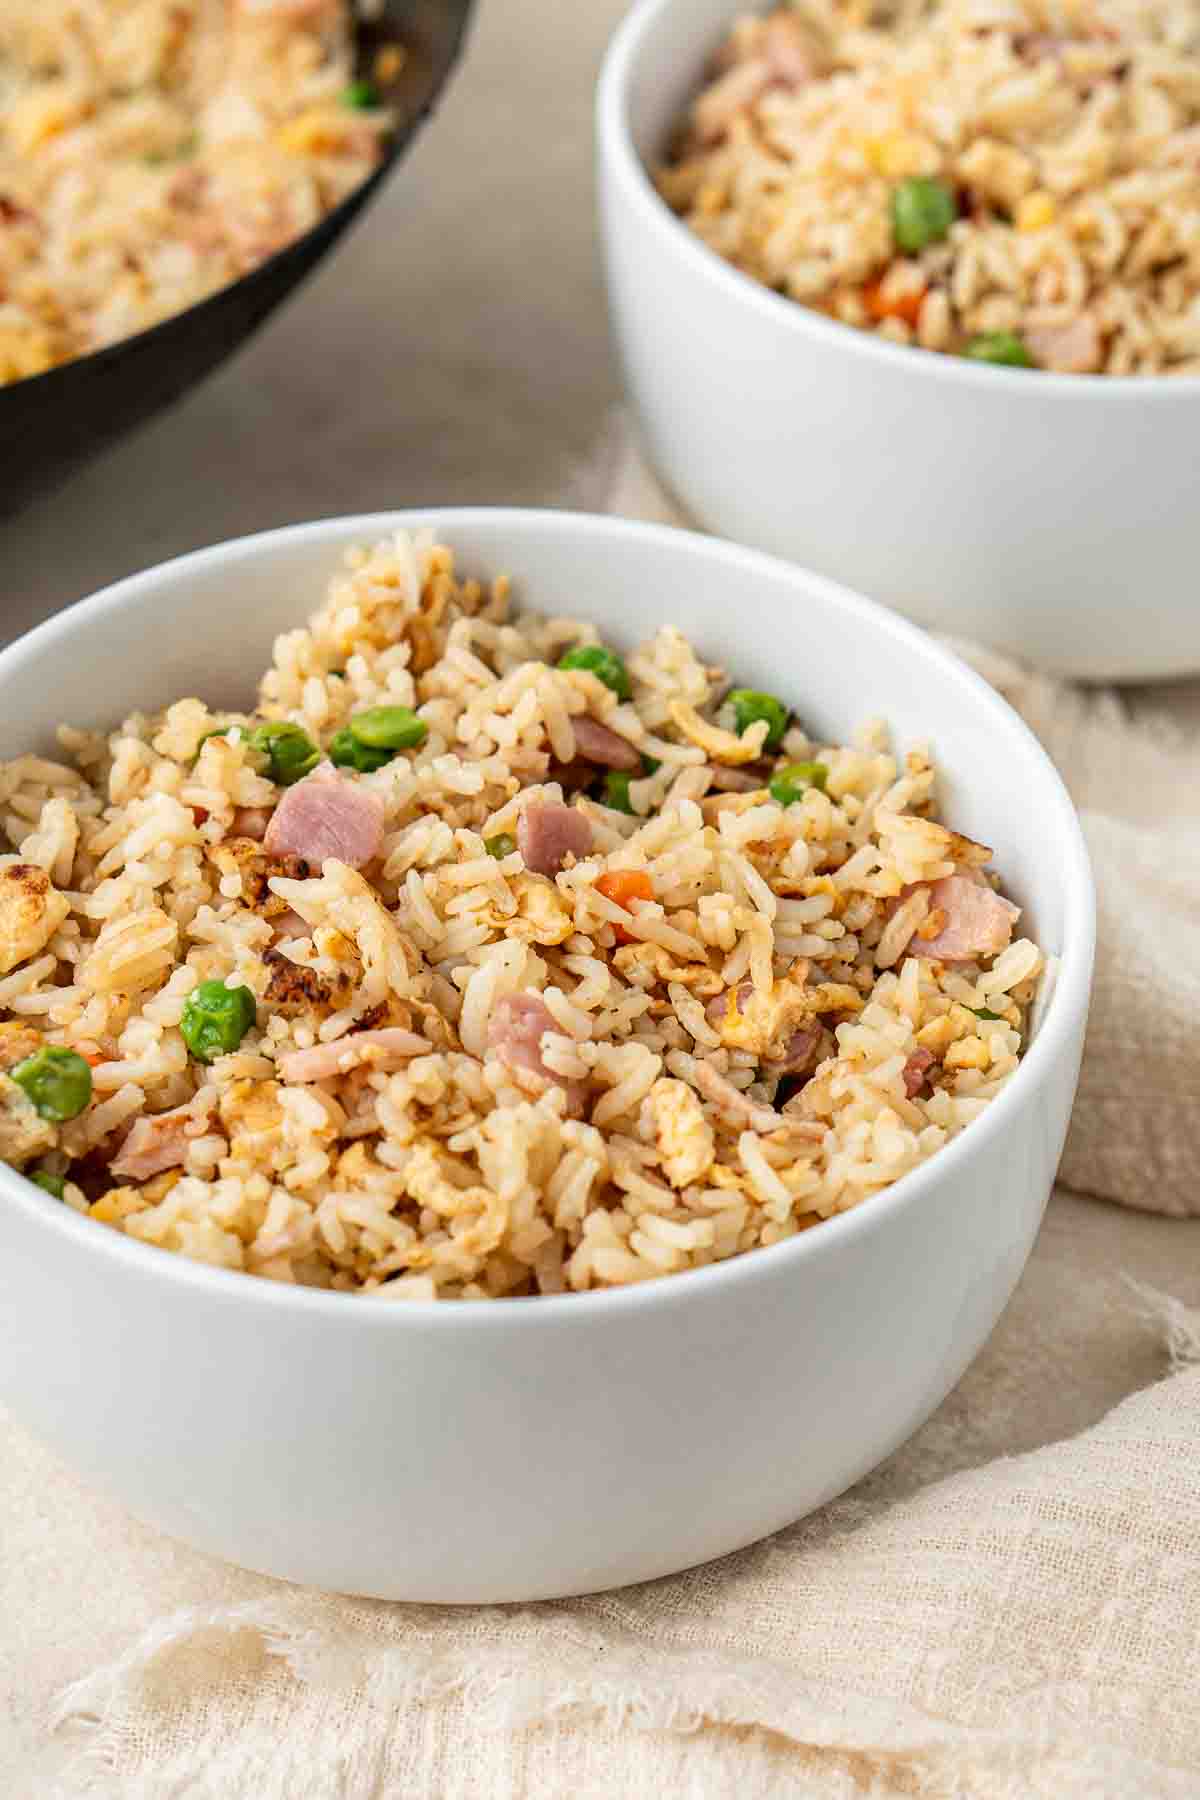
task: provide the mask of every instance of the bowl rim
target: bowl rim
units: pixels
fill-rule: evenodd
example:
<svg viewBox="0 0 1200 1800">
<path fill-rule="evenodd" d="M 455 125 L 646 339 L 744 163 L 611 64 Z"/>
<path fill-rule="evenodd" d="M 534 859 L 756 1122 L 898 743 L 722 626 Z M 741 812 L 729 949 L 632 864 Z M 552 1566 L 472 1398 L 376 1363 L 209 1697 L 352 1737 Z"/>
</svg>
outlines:
<svg viewBox="0 0 1200 1800">
<path fill-rule="evenodd" d="M 645 40 L 663 16 L 688 11 L 689 0 L 636 0 L 611 38 L 603 60 L 596 91 L 595 120 L 599 161 L 618 184 L 622 201 L 658 239 L 666 253 L 681 259 L 694 279 L 704 280 L 734 303 L 755 309 L 765 322 L 810 340 L 814 348 L 873 358 L 895 373 L 921 370 L 934 382 L 975 385 L 1012 396 L 1070 396 L 1076 404 L 1096 403 L 1110 394 L 1117 405 L 1136 395 L 1155 404 L 1182 404 L 1200 399 L 1200 377 L 1159 374 L 1139 375 L 1073 374 L 1006 368 L 892 343 L 876 334 L 829 318 L 800 302 L 775 292 L 726 261 L 676 216 L 658 193 L 633 140 L 629 116 L 630 89 Z M 729 0 L 730 19 L 739 12 L 764 10 L 765 0 Z M 698 74 L 708 45 L 699 45 L 696 60 Z"/>
<path fill-rule="evenodd" d="M 139 350 L 160 340 L 170 341 L 174 331 L 184 328 L 184 321 L 217 317 L 234 296 L 291 262 L 301 263 L 297 285 L 308 271 L 306 259 L 317 239 L 328 239 L 318 251 L 317 261 L 322 261 L 391 174 L 429 120 L 462 59 L 477 0 L 460 0 L 460 12 L 443 69 L 419 107 L 382 139 L 383 152 L 378 163 L 329 211 L 262 261 L 181 309 L 130 333 L 19 380 L 0 385 L 0 407 L 7 392 L 45 395 L 49 389 L 67 379 L 69 373 L 103 371 L 135 347 Z M 371 21 L 355 15 L 356 33 Z"/>
<path fill-rule="evenodd" d="M 0 1199 L 22 1212 L 51 1246 L 60 1236 L 96 1259 L 97 1269 L 119 1264 L 129 1276 L 205 1292 L 216 1304 L 258 1306 L 343 1320 L 347 1329 L 425 1328 L 485 1331 L 586 1324 L 619 1323 L 627 1313 L 688 1304 L 735 1285 L 786 1276 L 795 1263 L 837 1256 L 843 1243 L 871 1232 L 888 1217 L 918 1205 L 931 1184 L 963 1175 L 971 1158 L 999 1150 L 1009 1121 L 1055 1064 L 1075 1056 L 1086 1021 L 1095 941 L 1096 903 L 1090 862 L 1078 816 L 1061 778 L 1041 744 L 1012 707 L 956 654 L 900 616 L 838 583 L 774 556 L 702 534 L 613 516 L 519 507 L 446 507 L 348 515 L 292 525 L 227 541 L 177 557 L 109 585 L 47 619 L 0 652 L 0 696 L 7 682 L 20 681 L 25 661 L 50 649 L 66 652 L 79 627 L 93 626 L 162 588 L 165 594 L 197 573 L 224 565 L 228 572 L 297 545 L 313 552 L 315 574 L 322 556 L 398 529 L 430 528 L 452 543 L 455 535 L 484 525 L 511 540 L 517 579 L 522 539 L 553 534 L 588 547 L 616 537 L 784 581 L 837 607 L 879 635 L 918 652 L 940 681 L 961 690 L 991 730 L 1023 740 L 1060 815 L 1048 852 L 1057 859 L 1065 897 L 1062 954 L 1039 1030 L 1005 1089 L 971 1125 L 919 1167 L 858 1206 L 777 1245 L 644 1283 L 577 1294 L 525 1296 L 494 1305 L 458 1305 L 413 1299 L 391 1304 L 364 1304 L 361 1295 L 285 1284 L 206 1264 L 140 1241 L 63 1206 L 51 1207 L 39 1189 L 6 1165 L 0 1165 Z"/>
</svg>

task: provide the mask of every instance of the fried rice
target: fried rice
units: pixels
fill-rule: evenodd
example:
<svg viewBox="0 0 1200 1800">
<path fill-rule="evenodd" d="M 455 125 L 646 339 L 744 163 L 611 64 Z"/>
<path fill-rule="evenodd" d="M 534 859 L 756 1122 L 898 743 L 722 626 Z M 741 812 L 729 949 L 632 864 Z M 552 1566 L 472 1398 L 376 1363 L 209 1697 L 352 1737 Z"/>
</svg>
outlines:
<svg viewBox="0 0 1200 1800">
<path fill-rule="evenodd" d="M 349 554 L 310 624 L 279 637 L 253 713 L 215 711 L 193 696 L 105 731 L 61 727 L 62 762 L 30 753 L 0 766 L 0 822 L 13 848 L 0 871 L 0 1156 L 81 1213 L 151 1245 L 261 1277 L 386 1297 L 481 1298 L 583 1291 L 645 1280 L 776 1244 L 864 1201 L 935 1154 L 998 1095 L 1017 1067 L 1043 959 L 986 868 L 991 852 L 935 820 L 935 769 L 924 745 L 896 757 L 878 720 L 847 745 L 826 744 L 778 697 L 742 691 L 675 627 L 664 627 L 623 657 L 587 623 L 514 610 L 508 579 L 464 579 L 431 534 L 399 535 Z M 48 1047 L 84 1081 L 72 1117 L 57 1117 L 34 1078 Z M 213 996 L 241 1022 L 207 1062 L 188 1012 Z"/>
<path fill-rule="evenodd" d="M 346 0 L 7 0 L 0 8 L 0 384 L 31 376 L 157 323 L 238 278 L 307 231 L 361 183 L 378 163 L 388 119 L 367 82 L 354 83 L 352 11 Z"/>
<path fill-rule="evenodd" d="M 795 5 L 735 23 L 658 179 L 665 199 L 710 247 L 755 279 L 842 322 L 933 351 L 1073 373 L 1200 374 L 1200 10 L 1193 0 L 797 0 Z"/>
</svg>

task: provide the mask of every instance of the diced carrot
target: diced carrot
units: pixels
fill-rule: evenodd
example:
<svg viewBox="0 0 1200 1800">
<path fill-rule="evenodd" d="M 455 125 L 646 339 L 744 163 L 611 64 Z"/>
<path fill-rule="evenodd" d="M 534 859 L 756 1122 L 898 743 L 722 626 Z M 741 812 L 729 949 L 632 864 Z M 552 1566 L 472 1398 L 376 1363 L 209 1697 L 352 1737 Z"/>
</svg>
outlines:
<svg viewBox="0 0 1200 1800">
<path fill-rule="evenodd" d="M 597 891 L 626 910 L 631 910 L 630 902 L 634 900 L 649 900 L 653 898 L 653 888 L 649 877 L 642 870 L 617 870 L 605 873 L 598 877 L 595 884 Z M 614 932 L 619 942 L 628 944 L 637 940 L 619 924 L 614 924 Z"/>
<path fill-rule="evenodd" d="M 894 296 L 886 295 L 883 291 L 883 277 L 866 284 L 862 290 L 862 300 L 870 316 L 879 322 L 887 318 L 901 319 L 914 329 L 917 325 L 921 306 L 927 291 L 923 288 L 912 290 Z"/>
</svg>

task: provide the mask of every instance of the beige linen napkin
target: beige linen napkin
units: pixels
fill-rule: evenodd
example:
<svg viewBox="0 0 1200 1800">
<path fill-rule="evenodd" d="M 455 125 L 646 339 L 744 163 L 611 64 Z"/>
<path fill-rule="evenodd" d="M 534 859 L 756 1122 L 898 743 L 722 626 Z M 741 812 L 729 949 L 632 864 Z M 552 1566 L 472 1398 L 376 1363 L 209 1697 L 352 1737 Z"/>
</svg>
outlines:
<svg viewBox="0 0 1200 1800">
<path fill-rule="evenodd" d="M 0 1738 L 0 1793 L 158 1800 L 345 1800 L 527 1796 L 920 1796 L 972 1800 L 1200 1795 L 1200 1265 L 1200 1226 L 1138 1216 L 1059 1193 L 1017 1295 L 981 1358 L 923 1431 L 849 1495 L 765 1544 L 688 1574 L 613 1595 L 521 1608 L 445 1609 L 339 1600 L 242 1573 L 168 1543 L 81 1487 L 15 1427 L 0 1425 L 0 1688 L 8 1694 L 9 1734 Z M 981 664 L 1040 733 L 1083 807 L 1102 896 L 1101 964 L 1080 1102 L 1063 1172 L 1070 1185 L 1144 1209 L 1196 1212 L 1198 961 L 1193 946 L 1200 867 L 1200 704 L 1156 702 L 1137 720 L 1110 694 L 1081 695 L 985 657 Z M 581 498 L 654 517 L 667 508 L 620 436 L 584 479 Z M 1121 1273 L 1129 1264 L 1189 1303 L 1134 1288 Z"/>
<path fill-rule="evenodd" d="M 694 1796 L 696 1800 L 922 1796 L 948 1800 L 1183 1800 L 1200 1792 L 1200 1722 L 1195 1661 L 1200 1627 L 1200 1365 L 1200 1314 L 1134 1293 L 1106 1263 L 1105 1217 L 1138 1234 L 1167 1226 L 1060 1198 L 1026 1278 L 991 1344 L 935 1418 L 885 1466 L 847 1496 L 765 1544 L 673 1579 L 610 1595 L 536 1606 L 454 1610 L 335 1599 L 244 1574 L 167 1543 L 84 1491 L 13 1430 L 4 1473 L 15 1530 L 6 1533 L 5 1618 L 41 1675 L 93 1666 L 97 1640 L 112 1645 L 111 1658 L 61 1694 L 52 1738 L 37 1695 L 5 1795 L 161 1800 L 505 1800 L 505 1796 Z M 1097 1420 L 1077 1437 L 1053 1441 L 1064 1420 Z M 54 1610 L 53 1629 L 38 1632 L 34 1604 Z M 1166 1348 L 1180 1371 L 1137 1393 L 1167 1367 Z"/>
</svg>

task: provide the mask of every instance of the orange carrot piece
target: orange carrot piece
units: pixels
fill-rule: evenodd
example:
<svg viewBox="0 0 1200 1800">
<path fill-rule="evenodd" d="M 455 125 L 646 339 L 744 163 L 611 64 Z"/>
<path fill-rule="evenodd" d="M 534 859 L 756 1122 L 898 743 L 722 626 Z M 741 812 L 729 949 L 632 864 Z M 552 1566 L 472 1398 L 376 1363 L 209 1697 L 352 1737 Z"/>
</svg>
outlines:
<svg viewBox="0 0 1200 1800">
<path fill-rule="evenodd" d="M 880 322 L 887 318 L 901 319 L 911 327 L 916 328 L 926 289 L 908 291 L 894 297 L 885 295 L 882 290 L 883 282 L 880 278 L 866 284 L 862 290 L 863 303 L 873 319 Z"/>
<path fill-rule="evenodd" d="M 630 902 L 637 899 L 648 900 L 653 899 L 653 888 L 649 877 L 642 870 L 618 870 L 605 873 L 598 877 L 595 884 L 597 891 L 626 910 L 630 910 Z M 631 934 L 618 924 L 614 924 L 614 932 L 619 942 L 628 943 L 636 941 Z"/>
</svg>

